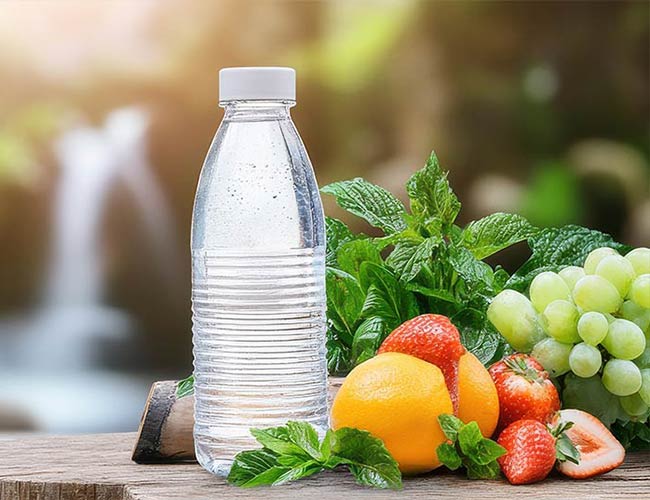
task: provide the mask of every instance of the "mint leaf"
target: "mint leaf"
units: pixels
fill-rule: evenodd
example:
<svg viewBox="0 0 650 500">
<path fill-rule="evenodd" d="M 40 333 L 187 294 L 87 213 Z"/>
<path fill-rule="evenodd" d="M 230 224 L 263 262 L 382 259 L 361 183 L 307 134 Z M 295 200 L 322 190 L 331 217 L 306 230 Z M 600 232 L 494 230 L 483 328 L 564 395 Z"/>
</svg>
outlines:
<svg viewBox="0 0 650 500">
<path fill-rule="evenodd" d="M 194 375 L 190 375 L 190 376 L 184 379 L 177 382 L 176 393 L 176 398 L 178 399 L 194 394 Z"/>
<path fill-rule="evenodd" d="M 462 466 L 462 459 L 458 454 L 455 448 L 452 444 L 446 443 L 441 443 L 436 450 L 439 461 L 449 469 L 451 470 L 455 470 Z"/>
<path fill-rule="evenodd" d="M 351 354 L 351 350 L 349 345 L 345 343 L 331 322 L 328 319 L 327 339 L 326 343 L 328 372 L 331 374 L 347 374 L 352 367 Z M 347 337 L 349 340 L 349 335 Z"/>
<path fill-rule="evenodd" d="M 411 203 L 411 210 L 413 214 L 423 220 L 425 224 L 435 224 L 436 220 L 443 226 L 451 225 L 459 213 L 461 205 L 451 188 L 447 179 L 447 174 L 442 171 L 436 155 L 432 152 L 425 166 L 414 174 L 407 183 L 407 190 Z"/>
<path fill-rule="evenodd" d="M 472 461 L 480 465 L 488 465 L 498 458 L 504 455 L 507 452 L 504 448 L 495 442 L 489 439 L 483 438 L 477 444 L 471 458 Z"/>
<path fill-rule="evenodd" d="M 257 441 L 267 449 L 277 454 L 288 454 L 302 456 L 304 459 L 309 457 L 303 450 L 301 446 L 293 442 L 287 427 L 276 427 L 272 428 L 260 429 L 252 428 L 250 432 Z"/>
<path fill-rule="evenodd" d="M 458 435 L 458 442 L 461 450 L 464 454 L 469 456 L 475 453 L 479 444 L 483 438 L 480 430 L 476 422 L 471 422 L 459 428 Z"/>
<path fill-rule="evenodd" d="M 339 248 L 344 244 L 357 238 L 344 223 L 334 218 L 329 217 L 325 217 L 327 249 L 326 250 L 326 266 L 337 266 L 337 256 Z"/>
<path fill-rule="evenodd" d="M 457 441 L 458 432 L 464 425 L 462 421 L 458 418 L 453 415 L 449 414 L 442 414 L 438 416 L 438 421 L 443 432 L 448 439 L 453 442 Z"/>
<path fill-rule="evenodd" d="M 323 466 L 317 461 L 312 460 L 301 464 L 297 464 L 277 477 L 271 484 L 274 486 L 281 485 L 289 482 L 295 480 L 310 476 L 323 470 Z M 255 486 L 256 484 L 247 485 L 245 486 Z M 265 483 L 260 483 L 261 485 Z"/>
<path fill-rule="evenodd" d="M 452 470 L 458 469 L 461 465 L 465 467 L 468 477 L 472 479 L 484 478 L 488 480 L 499 476 L 498 458 L 506 453 L 505 449 L 495 442 L 483 437 L 476 421 L 465 424 L 454 415 L 444 414 L 438 417 L 438 421 L 445 435 L 451 442 L 442 444 L 436 450 L 439 460 L 446 466 Z"/>
<path fill-rule="evenodd" d="M 321 460 L 322 456 L 318 435 L 315 429 L 308 422 L 290 421 L 286 424 L 287 434 L 293 443 L 294 443 L 316 460 Z"/>
<path fill-rule="evenodd" d="M 383 317 L 376 316 L 365 319 L 360 325 L 355 333 L 352 345 L 352 358 L 357 365 L 368 359 L 372 358 L 385 338 L 389 335 L 392 330 L 386 323 Z"/>
<path fill-rule="evenodd" d="M 468 291 L 475 293 L 478 292 L 485 292 L 490 294 L 498 290 L 494 290 L 494 271 L 489 265 L 479 260 L 466 248 L 454 246 L 449 246 L 449 263 L 455 271 L 462 279 Z"/>
<path fill-rule="evenodd" d="M 358 278 L 360 267 L 363 262 L 372 262 L 379 265 L 383 264 L 379 250 L 375 244 L 369 239 L 359 239 L 345 243 L 339 247 L 337 255 L 337 262 L 340 269 Z"/>
<path fill-rule="evenodd" d="M 572 225 L 568 225 L 558 228 L 546 228 L 527 240 L 532 251 L 532 255 L 510 279 L 507 283 L 507 287 L 521 291 L 525 291 L 534 277 L 544 271 L 558 271 L 567 266 L 575 265 L 582 266 L 588 254 L 593 250 L 600 247 L 611 247 L 623 254 L 630 250 L 628 246 L 615 242 L 610 235 L 583 227 Z"/>
<path fill-rule="evenodd" d="M 388 234 L 395 233 L 406 229 L 406 224 L 403 217 L 406 213 L 404 206 L 398 199 L 385 189 L 368 182 L 361 178 L 351 180 L 332 183 L 321 188 L 321 192 L 335 196 L 338 206 L 362 218 L 374 227 L 378 227 Z"/>
<path fill-rule="evenodd" d="M 398 244 L 388 257 L 387 262 L 393 269 L 401 281 L 408 282 L 415 278 L 426 263 L 431 259 L 433 251 L 438 245 L 442 243 L 442 239 L 431 237 L 419 243 L 407 241 Z"/>
<path fill-rule="evenodd" d="M 462 232 L 461 239 L 463 245 L 478 259 L 483 259 L 503 249 L 532 237 L 538 233 L 539 229 L 530 224 L 526 218 L 517 214 L 495 213 L 476 221 L 470 222 Z"/>
<path fill-rule="evenodd" d="M 268 450 L 262 450 L 243 451 L 236 455 L 228 477 L 228 482 L 242 487 L 255 486 L 261 484 L 270 484 L 274 481 L 290 468 L 278 466 L 278 455 Z"/>
<path fill-rule="evenodd" d="M 471 461 L 464 461 L 464 464 L 467 470 L 467 475 L 469 479 L 495 479 L 499 477 L 500 473 L 500 468 L 498 462 L 494 461 L 488 464 L 484 465 L 478 464 Z"/>
<path fill-rule="evenodd" d="M 507 346 L 505 339 L 496 331 L 483 310 L 472 308 L 465 308 L 452 316 L 451 321 L 459 330 L 461 337 L 461 343 L 486 366 L 502 358 L 505 353 Z"/>
<path fill-rule="evenodd" d="M 341 463 L 346 464 L 359 484 L 368 485 L 383 488 L 398 489 L 402 487 L 401 475 L 397 463 L 386 449 L 382 441 L 373 436 L 369 432 L 351 428 L 343 428 L 335 431 L 336 439 L 335 445 L 332 450 L 333 454 L 339 459 Z"/>
<path fill-rule="evenodd" d="M 368 290 L 362 311 L 362 316 L 366 318 L 376 316 L 383 318 L 389 328 L 393 329 L 405 321 L 419 314 L 417 302 L 413 294 L 404 288 L 390 270 L 369 262 L 364 262 L 360 268 L 359 279 L 362 289 Z"/>
<path fill-rule="evenodd" d="M 355 329 L 355 326 L 361 312 L 365 298 L 364 293 L 355 277 L 343 271 L 334 268 L 328 267 L 326 271 L 327 307 L 327 316 L 329 321 L 334 325 L 342 339 L 347 345 L 351 344 Z"/>
</svg>

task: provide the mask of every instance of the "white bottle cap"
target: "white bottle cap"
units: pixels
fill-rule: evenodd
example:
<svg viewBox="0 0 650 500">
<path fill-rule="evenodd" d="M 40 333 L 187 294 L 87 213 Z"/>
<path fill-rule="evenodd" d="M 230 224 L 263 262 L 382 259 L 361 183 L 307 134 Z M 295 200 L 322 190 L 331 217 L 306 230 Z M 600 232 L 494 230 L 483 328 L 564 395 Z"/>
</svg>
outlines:
<svg viewBox="0 0 650 500">
<path fill-rule="evenodd" d="M 219 73 L 219 101 L 224 102 L 240 100 L 272 100 L 295 101 L 295 90 L 296 84 L 295 69 L 286 67 L 234 67 L 221 69 Z"/>
</svg>

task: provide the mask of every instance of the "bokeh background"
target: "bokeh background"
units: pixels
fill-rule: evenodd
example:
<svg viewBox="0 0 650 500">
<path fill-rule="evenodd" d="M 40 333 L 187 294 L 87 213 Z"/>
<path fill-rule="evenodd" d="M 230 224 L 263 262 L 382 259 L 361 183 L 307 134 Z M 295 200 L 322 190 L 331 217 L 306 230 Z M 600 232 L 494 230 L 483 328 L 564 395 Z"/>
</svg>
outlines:
<svg viewBox="0 0 650 500">
<path fill-rule="evenodd" d="M 292 114 L 311 155 L 320 184 L 360 175 L 404 197 L 404 182 L 435 148 L 463 204 L 461 223 L 498 210 L 520 212 L 542 227 L 576 222 L 605 231 L 633 246 L 650 244 L 650 5 L 647 1 L 541 2 L 331 1 L 327 2 L 163 0 L 115 1 L 85 0 L 18 1 L 0 1 L 0 429 L 30 429 L 54 432 L 135 430 L 150 382 L 164 378 L 180 378 L 191 371 L 189 235 L 194 192 L 202 161 L 222 114 L 217 105 L 219 67 L 243 65 L 290 65 L 298 70 L 298 105 Z M 526 256 L 517 251 L 496 257 L 507 268 L 514 269 Z M 325 200 L 329 215 L 343 216 L 329 200 Z"/>
</svg>

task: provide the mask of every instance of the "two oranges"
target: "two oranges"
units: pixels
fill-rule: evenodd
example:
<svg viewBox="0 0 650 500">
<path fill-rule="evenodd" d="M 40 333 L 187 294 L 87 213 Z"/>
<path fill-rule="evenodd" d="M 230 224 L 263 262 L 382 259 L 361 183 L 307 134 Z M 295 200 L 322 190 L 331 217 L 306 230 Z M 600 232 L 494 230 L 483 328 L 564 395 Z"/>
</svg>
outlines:
<svg viewBox="0 0 650 500">
<path fill-rule="evenodd" d="M 415 474 L 429 471 L 439 466 L 436 450 L 446 439 L 439 425 L 437 417 L 442 414 L 453 413 L 452 401 L 441 370 L 435 365 L 410 355 L 394 352 L 387 352 L 378 355 L 353 369 L 346 378 L 334 401 L 331 415 L 333 428 L 352 427 L 366 430 L 382 440 L 405 474 Z M 465 353 L 458 362 L 458 417 L 465 422 L 476 421 L 484 436 L 491 436 L 498 422 L 499 412 L 498 396 L 490 375 L 477 358 L 472 353 Z"/>
</svg>

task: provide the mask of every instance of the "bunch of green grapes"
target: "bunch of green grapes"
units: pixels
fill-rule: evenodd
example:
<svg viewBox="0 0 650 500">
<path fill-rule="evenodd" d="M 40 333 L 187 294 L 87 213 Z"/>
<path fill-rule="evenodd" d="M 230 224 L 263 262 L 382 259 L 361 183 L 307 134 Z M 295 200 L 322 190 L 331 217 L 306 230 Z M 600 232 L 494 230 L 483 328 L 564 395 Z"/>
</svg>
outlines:
<svg viewBox="0 0 650 500">
<path fill-rule="evenodd" d="M 577 377 L 587 378 L 599 376 L 604 387 L 612 394 L 619 397 L 623 410 L 630 416 L 648 415 L 650 406 L 650 248 L 636 248 L 623 257 L 611 248 L 603 247 L 592 251 L 585 260 L 583 267 L 569 266 L 558 272 L 542 272 L 535 277 L 530 286 L 528 297 L 514 290 L 505 290 L 494 298 L 488 310 L 488 318 L 515 350 L 522 352 L 530 352 L 554 378 L 572 371 Z"/>
</svg>

